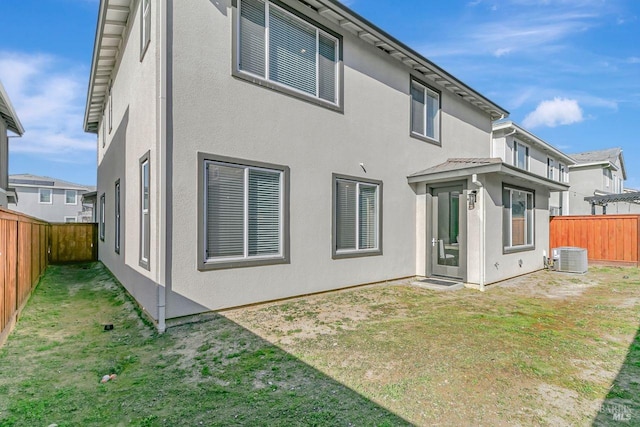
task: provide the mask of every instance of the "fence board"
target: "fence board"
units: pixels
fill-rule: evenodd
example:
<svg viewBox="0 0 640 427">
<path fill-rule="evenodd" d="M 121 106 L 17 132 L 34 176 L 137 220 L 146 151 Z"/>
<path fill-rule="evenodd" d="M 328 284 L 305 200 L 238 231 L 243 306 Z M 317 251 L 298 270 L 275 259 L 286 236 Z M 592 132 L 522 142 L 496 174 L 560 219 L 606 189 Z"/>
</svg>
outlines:
<svg viewBox="0 0 640 427">
<path fill-rule="evenodd" d="M 640 215 L 602 215 L 600 216 L 560 216 L 552 217 L 550 221 L 550 250 L 557 247 L 568 246 L 587 248 L 589 262 L 638 266 L 640 262 Z"/>
</svg>

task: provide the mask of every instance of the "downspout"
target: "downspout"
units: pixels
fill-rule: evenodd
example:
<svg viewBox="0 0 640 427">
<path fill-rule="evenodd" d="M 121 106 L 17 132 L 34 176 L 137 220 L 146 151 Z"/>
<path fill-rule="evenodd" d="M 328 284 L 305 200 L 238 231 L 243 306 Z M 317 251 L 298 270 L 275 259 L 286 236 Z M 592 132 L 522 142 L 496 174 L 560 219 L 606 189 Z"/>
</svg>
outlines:
<svg viewBox="0 0 640 427">
<path fill-rule="evenodd" d="M 167 0 L 160 0 L 158 23 L 159 31 L 157 31 L 159 43 L 158 65 L 159 73 L 159 85 L 157 105 L 158 110 L 158 133 L 159 149 L 158 174 L 160 182 L 159 188 L 158 219 L 157 234 L 158 238 L 157 253 L 157 276 L 158 280 L 157 303 L 157 329 L 159 333 L 164 333 L 166 329 L 166 300 L 171 278 L 168 257 L 170 251 L 167 233 L 169 229 L 168 221 L 170 217 L 168 213 L 171 201 L 168 186 L 170 170 L 167 166 L 168 159 L 167 150 L 168 135 L 167 104 L 167 63 L 168 59 L 167 50 Z"/>
<path fill-rule="evenodd" d="M 479 228 L 480 232 L 479 245 L 480 271 L 480 276 L 479 283 L 481 292 L 485 290 L 485 262 L 486 258 L 485 243 L 485 236 L 486 232 L 485 227 L 485 205 L 484 186 L 478 179 L 477 174 L 472 174 L 472 183 L 478 187 L 480 198 L 479 202 L 481 207 L 480 214 Z"/>
</svg>

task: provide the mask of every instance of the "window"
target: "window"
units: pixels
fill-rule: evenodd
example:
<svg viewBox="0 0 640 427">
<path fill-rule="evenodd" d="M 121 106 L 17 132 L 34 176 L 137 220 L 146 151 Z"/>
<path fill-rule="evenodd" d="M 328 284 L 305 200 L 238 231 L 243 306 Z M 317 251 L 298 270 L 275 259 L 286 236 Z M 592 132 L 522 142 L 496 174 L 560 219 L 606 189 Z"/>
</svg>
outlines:
<svg viewBox="0 0 640 427">
<path fill-rule="evenodd" d="M 605 188 L 609 188 L 611 185 L 612 176 L 612 172 L 611 169 L 603 169 L 604 180 L 604 184 Z"/>
<path fill-rule="evenodd" d="M 381 193 L 382 183 L 378 181 L 360 180 L 362 179 L 333 175 L 333 257 L 337 258 L 353 256 L 378 255 L 382 254 L 381 235 Z"/>
<path fill-rule="evenodd" d="M 413 135 L 417 135 L 434 141 L 439 142 L 440 138 L 440 94 L 415 81 L 411 81 L 411 131 Z"/>
<path fill-rule="evenodd" d="M 568 182 L 566 169 L 566 165 L 562 164 L 564 163 L 559 163 L 558 167 L 559 169 L 559 181 L 562 182 Z"/>
<path fill-rule="evenodd" d="M 529 170 L 529 147 L 522 144 L 514 140 L 513 160 L 513 164 L 517 167 L 524 170 Z"/>
<path fill-rule="evenodd" d="M 41 188 L 38 190 L 39 194 L 39 203 L 42 204 L 52 204 L 52 189 L 48 188 Z"/>
<path fill-rule="evenodd" d="M 261 0 L 240 0 L 239 5 L 239 13 L 237 55 L 237 68 L 240 76 L 252 76 L 262 82 L 274 83 L 270 87 L 313 98 L 323 103 L 338 104 L 339 73 L 338 69 L 339 47 L 339 39 L 282 8 L 270 2 Z"/>
<path fill-rule="evenodd" d="M 72 216 L 65 216 L 64 218 L 64 222 L 67 223 L 75 223 L 77 222 L 77 218 Z"/>
<path fill-rule="evenodd" d="M 119 254 L 120 252 L 120 229 L 121 225 L 120 214 L 120 180 L 117 180 L 115 184 L 115 222 L 114 226 L 115 234 L 115 252 Z"/>
<path fill-rule="evenodd" d="M 548 158 L 547 165 L 547 178 L 553 180 L 555 179 L 554 161 L 552 158 Z"/>
<path fill-rule="evenodd" d="M 524 249 L 533 249 L 534 243 L 534 192 L 527 190 L 515 188 L 503 187 L 503 203 L 504 207 L 503 226 L 503 241 L 505 251 Z"/>
<path fill-rule="evenodd" d="M 112 93 L 111 85 L 109 88 L 108 95 L 108 130 L 109 134 L 110 134 L 112 130 L 113 116 Z"/>
<path fill-rule="evenodd" d="M 76 205 L 77 203 L 77 191 L 75 190 L 65 190 L 65 204 L 70 205 Z"/>
<path fill-rule="evenodd" d="M 100 240 L 104 241 L 105 237 L 105 194 L 102 194 L 100 198 L 100 207 L 99 234 Z"/>
<path fill-rule="evenodd" d="M 217 269 L 281 263 L 288 263 L 288 228 L 288 205 L 289 167 L 200 154 L 202 191 L 202 226 L 199 252 L 201 269 Z"/>
<path fill-rule="evenodd" d="M 148 46 L 150 42 L 151 34 L 151 0 L 143 0 L 139 3 L 141 8 L 140 13 L 141 20 L 140 25 L 141 31 L 140 60 L 142 60 Z"/>
<path fill-rule="evenodd" d="M 139 265 L 149 270 L 150 242 L 150 172 L 149 151 L 140 159 L 140 244 Z"/>
</svg>

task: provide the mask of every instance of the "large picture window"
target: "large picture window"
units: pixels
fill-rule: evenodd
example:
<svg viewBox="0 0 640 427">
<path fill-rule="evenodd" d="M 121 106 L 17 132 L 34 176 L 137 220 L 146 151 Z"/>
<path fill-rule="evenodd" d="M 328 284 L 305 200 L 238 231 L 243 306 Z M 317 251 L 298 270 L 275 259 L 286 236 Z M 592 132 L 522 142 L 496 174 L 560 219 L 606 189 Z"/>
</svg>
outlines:
<svg viewBox="0 0 640 427">
<path fill-rule="evenodd" d="M 338 75 L 339 39 L 269 1 L 256 0 L 240 0 L 238 4 L 239 12 L 237 59 L 237 67 L 239 71 L 301 94 L 338 105 Z"/>
<path fill-rule="evenodd" d="M 503 187 L 503 197 L 504 211 L 503 226 L 504 247 L 506 251 L 510 250 L 529 249 L 534 247 L 534 202 L 535 194 L 531 191 L 517 188 Z"/>
<path fill-rule="evenodd" d="M 280 166 L 223 158 L 203 159 L 202 171 L 203 189 L 203 216 L 204 230 L 202 238 L 203 268 L 225 268 L 264 264 L 288 262 L 288 168 Z"/>
<path fill-rule="evenodd" d="M 420 136 L 436 142 L 440 142 L 440 94 L 421 84 L 416 81 L 411 81 L 411 134 Z"/>
<path fill-rule="evenodd" d="M 334 258 L 345 256 L 376 255 L 381 253 L 381 202 L 381 183 L 376 181 L 363 181 L 346 177 L 334 176 L 334 237 L 333 252 Z"/>
</svg>

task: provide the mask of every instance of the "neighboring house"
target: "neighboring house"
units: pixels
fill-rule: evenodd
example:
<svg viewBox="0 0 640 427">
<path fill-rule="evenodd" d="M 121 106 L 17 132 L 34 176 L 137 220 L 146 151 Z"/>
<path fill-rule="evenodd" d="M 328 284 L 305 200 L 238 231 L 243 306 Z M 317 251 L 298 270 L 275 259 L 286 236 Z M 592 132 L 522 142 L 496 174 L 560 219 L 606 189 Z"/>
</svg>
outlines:
<svg viewBox="0 0 640 427">
<path fill-rule="evenodd" d="M 569 155 L 577 162 L 569 167 L 571 184 L 569 206 L 569 215 L 589 215 L 593 213 L 603 213 L 603 207 L 597 206 L 593 212 L 591 203 L 583 199 L 587 197 L 625 193 L 624 182 L 627 178 L 624 160 L 621 147 L 602 150 L 585 152 Z M 609 202 L 606 207 L 606 213 L 615 214 L 640 213 L 640 205 L 636 203 L 620 202 Z"/>
<path fill-rule="evenodd" d="M 9 202 L 15 201 L 16 196 L 14 191 L 9 188 L 8 179 L 8 169 L 9 147 L 8 130 L 19 136 L 24 135 L 24 130 L 7 94 L 1 82 L 0 83 L 0 208 L 7 208 Z"/>
<path fill-rule="evenodd" d="M 424 276 L 450 277 L 481 289 L 487 284 L 543 268 L 548 242 L 550 192 L 568 190 L 568 184 L 549 178 L 534 150 L 513 156 L 492 147 L 492 123 L 508 112 L 335 0 L 282 1 L 240 0 L 173 2 L 154 0 L 101 0 L 84 124 L 86 131 L 98 134 L 98 163 L 99 257 L 164 331 L 165 319 L 403 277 Z"/>
<path fill-rule="evenodd" d="M 82 203 L 82 195 L 95 189 L 95 187 L 81 185 L 49 177 L 26 174 L 9 175 L 9 183 L 17 195 L 17 203 L 10 203 L 8 208 L 50 222 L 92 222 L 92 210 L 91 205 Z"/>
<path fill-rule="evenodd" d="M 493 156 L 502 158 L 506 163 L 526 169 L 539 176 L 544 176 L 550 180 L 569 185 L 569 167 L 575 163 L 572 158 L 520 126 L 510 121 L 500 121 L 493 124 Z M 550 216 L 566 214 L 568 205 L 569 195 L 568 191 L 553 191 L 550 197 L 549 206 Z"/>
</svg>

